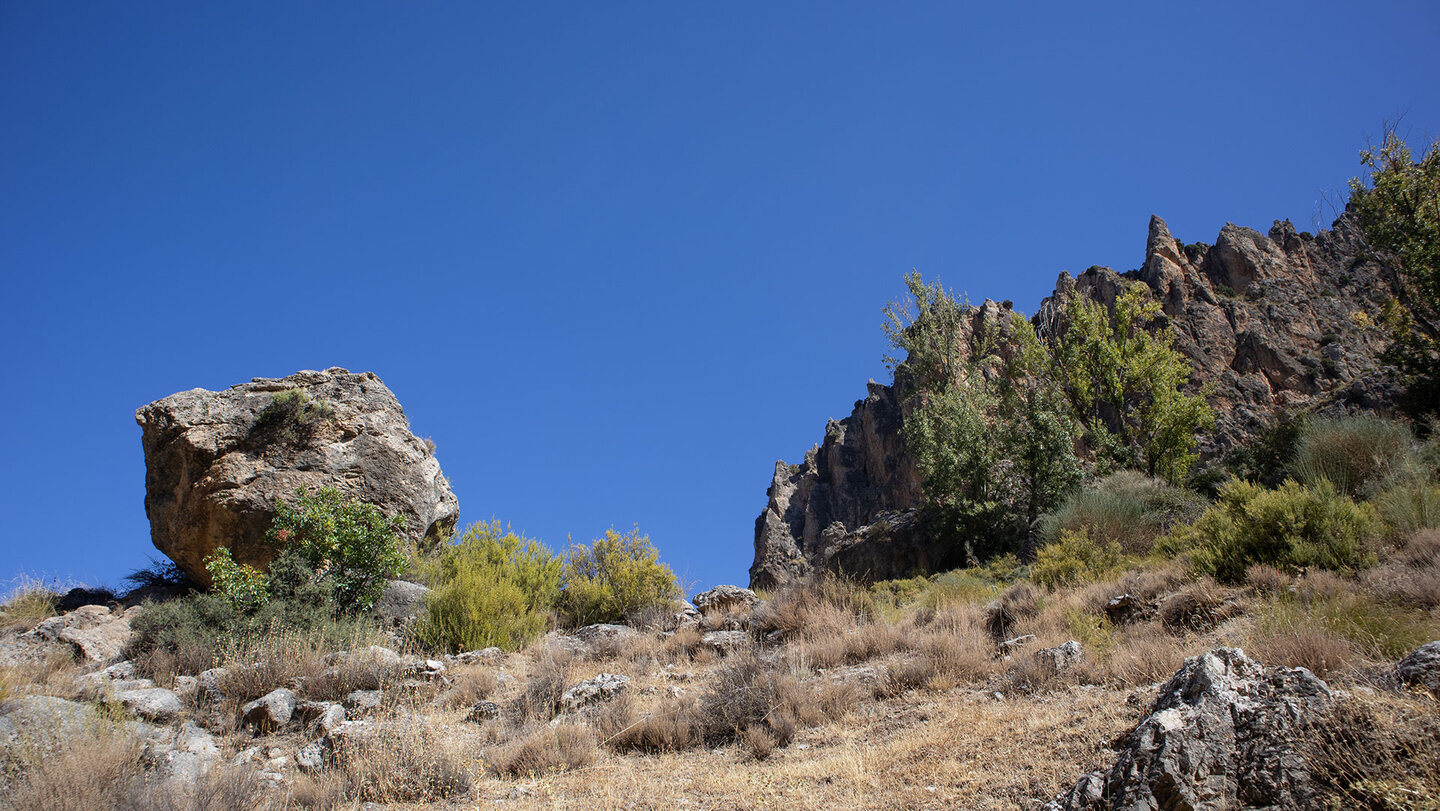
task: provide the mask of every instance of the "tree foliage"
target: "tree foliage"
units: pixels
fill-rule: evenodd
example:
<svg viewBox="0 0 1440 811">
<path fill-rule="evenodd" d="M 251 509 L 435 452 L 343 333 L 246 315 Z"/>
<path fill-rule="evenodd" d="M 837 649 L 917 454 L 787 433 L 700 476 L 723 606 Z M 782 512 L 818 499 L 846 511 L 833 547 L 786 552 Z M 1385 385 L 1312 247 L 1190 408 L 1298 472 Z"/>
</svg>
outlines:
<svg viewBox="0 0 1440 811">
<path fill-rule="evenodd" d="M 1440 412 L 1440 141 L 1433 143 L 1418 162 L 1406 144 L 1390 127 L 1381 146 L 1365 149 L 1360 155 L 1369 177 L 1352 178 L 1350 207 L 1358 217 L 1363 233 L 1370 244 L 1394 256 L 1398 273 L 1396 296 L 1386 308 L 1384 319 L 1393 339 L 1385 358 L 1399 370 L 1414 411 L 1425 415 Z"/>
<path fill-rule="evenodd" d="M 1187 359 L 1173 347 L 1174 333 L 1167 327 L 1156 328 L 1153 323 L 1162 310 L 1144 284 L 1132 283 L 1118 296 L 1112 308 L 1073 293 L 1064 306 L 1068 324 L 1057 338 L 1050 355 L 1056 377 L 1076 416 L 1086 427 L 1086 438 L 1101 472 L 1122 469 L 1139 469 L 1170 482 L 1180 483 L 1197 457 L 1198 434 L 1213 427 L 1215 418 L 1203 396 L 1184 392 L 1191 371 Z"/>
<path fill-rule="evenodd" d="M 402 570 L 406 562 L 400 543 L 405 524 L 402 516 L 386 516 L 374 505 L 346 498 L 337 489 L 326 487 L 311 495 L 301 489 L 296 491 L 294 506 L 278 501 L 274 520 L 267 536 L 272 543 L 292 546 L 319 577 L 334 581 L 336 605 L 342 612 L 366 611 L 382 593 L 387 581 Z"/>
<path fill-rule="evenodd" d="M 640 534 L 637 527 L 623 535 L 611 528 L 589 545 L 577 544 L 571 546 L 566 556 L 563 569 L 563 589 L 560 599 L 560 609 L 570 623 L 579 626 L 603 622 L 617 622 L 648 610 L 670 606 L 680 598 L 680 591 L 674 572 L 658 559 L 659 555 L 648 536 Z"/>
</svg>

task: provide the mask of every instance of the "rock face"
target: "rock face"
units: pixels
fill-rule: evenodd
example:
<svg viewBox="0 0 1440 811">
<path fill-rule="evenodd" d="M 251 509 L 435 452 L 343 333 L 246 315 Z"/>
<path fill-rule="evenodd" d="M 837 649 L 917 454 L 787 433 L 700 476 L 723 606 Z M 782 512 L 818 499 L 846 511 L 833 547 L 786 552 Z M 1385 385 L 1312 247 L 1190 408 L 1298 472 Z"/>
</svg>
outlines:
<svg viewBox="0 0 1440 811">
<path fill-rule="evenodd" d="M 1090 773 L 1044 807 L 1046 811 L 1098 811 L 1102 809 L 1305 808 L 1314 797 L 1310 774 L 1294 743 L 1299 727 L 1333 701 L 1329 687 L 1306 669 L 1266 669 L 1235 649 L 1222 648 L 1189 660 L 1163 685 L 1149 715 L 1119 741 L 1117 761 L 1111 768 Z"/>
<path fill-rule="evenodd" d="M 1200 450 L 1211 459 L 1271 426 L 1286 411 L 1386 410 L 1396 397 L 1376 359 L 1386 340 L 1374 325 L 1392 290 L 1393 276 L 1367 249 L 1350 215 L 1342 215 L 1329 230 L 1314 236 L 1297 233 L 1291 223 L 1277 221 L 1267 234 L 1229 224 L 1222 229 L 1215 245 L 1178 243 L 1158 216 L 1151 219 L 1143 265 L 1127 274 L 1096 266 L 1075 277 L 1062 272 L 1053 295 L 1044 300 L 1031 320 L 1042 339 L 1052 339 L 1063 322 L 1061 304 L 1072 293 L 1110 305 L 1128 282 L 1143 282 L 1162 305 L 1165 322 L 1174 328 L 1177 348 L 1191 361 L 1193 389 L 1209 384 L 1218 426 Z M 866 396 L 844 420 L 828 422 L 824 439 L 798 464 L 777 463 L 765 508 L 756 521 L 752 587 L 773 587 L 825 568 L 879 580 L 958 566 L 954 551 L 933 544 L 916 507 L 921 497 L 921 477 L 906 452 L 901 431 L 910 386 L 902 364 L 891 387 L 870 381 Z M 1005 314 L 1010 306 L 987 301 L 972 310 L 971 336 L 985 319 Z"/>
<path fill-rule="evenodd" d="M 129 621 L 134 615 L 135 608 L 118 615 L 105 605 L 84 605 L 69 613 L 43 620 L 32 632 L 36 638 L 48 641 L 62 642 L 72 645 L 86 662 L 105 663 L 119 659 L 123 649 L 131 637 Z"/>
<path fill-rule="evenodd" d="M 196 389 L 171 395 L 137 410 L 147 468 L 145 504 L 154 544 L 197 582 L 210 582 L 202 561 L 219 546 L 228 546 L 237 561 L 264 567 L 275 553 L 263 539 L 273 517 L 277 499 L 290 499 L 298 488 L 336 487 L 346 496 L 377 505 L 388 514 L 403 515 L 413 539 L 433 538 L 455 527 L 459 505 L 430 448 L 411 432 L 402 408 L 390 390 L 372 373 L 353 374 L 339 367 L 323 371 L 303 371 L 281 379 L 258 378 L 219 392 Z M 299 420 L 274 406 L 276 395 L 293 390 L 303 392 L 316 409 Z"/>
</svg>

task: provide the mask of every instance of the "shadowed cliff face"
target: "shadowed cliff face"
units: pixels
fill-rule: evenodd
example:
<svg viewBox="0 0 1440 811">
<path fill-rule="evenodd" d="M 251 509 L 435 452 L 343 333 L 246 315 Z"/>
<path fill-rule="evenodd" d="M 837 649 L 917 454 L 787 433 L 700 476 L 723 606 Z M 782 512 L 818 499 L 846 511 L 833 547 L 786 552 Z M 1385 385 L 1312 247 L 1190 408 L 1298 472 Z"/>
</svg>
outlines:
<svg viewBox="0 0 1440 811">
<path fill-rule="evenodd" d="M 1111 305 L 1127 281 L 1143 281 L 1161 303 L 1179 350 L 1191 361 L 1193 391 L 1208 385 L 1217 428 L 1200 443 L 1204 458 L 1213 459 L 1269 427 L 1280 413 L 1290 411 L 1388 410 L 1397 395 L 1384 376 L 1378 358 L 1387 338 L 1375 325 L 1384 302 L 1392 295 L 1393 274 L 1371 255 L 1350 215 L 1344 215 L 1316 237 L 1297 233 L 1289 221 L 1277 221 L 1267 234 L 1226 224 L 1214 244 L 1180 245 L 1159 217 L 1151 217 L 1143 267 L 1124 274 L 1096 266 L 1075 277 L 1062 272 L 1053 295 L 1042 301 L 1033 320 L 1041 339 L 1052 339 L 1063 326 L 1061 303 L 1072 293 Z M 777 462 L 765 509 L 757 519 L 751 586 L 770 587 L 824 569 L 881 580 L 952 567 L 957 553 L 931 541 L 918 510 L 922 484 L 914 462 L 906 454 L 901 430 L 909 388 L 903 364 L 892 387 L 870 381 L 867 395 L 845 419 L 828 423 L 824 440 L 795 465 Z M 988 300 L 974 311 L 970 331 L 1003 307 Z"/>
</svg>

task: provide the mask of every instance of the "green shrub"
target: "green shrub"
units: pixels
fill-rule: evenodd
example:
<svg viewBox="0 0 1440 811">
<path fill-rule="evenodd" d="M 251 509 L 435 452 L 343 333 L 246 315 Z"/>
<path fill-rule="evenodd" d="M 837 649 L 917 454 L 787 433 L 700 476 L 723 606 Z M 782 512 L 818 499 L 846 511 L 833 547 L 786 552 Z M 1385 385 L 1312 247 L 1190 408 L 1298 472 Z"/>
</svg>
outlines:
<svg viewBox="0 0 1440 811">
<path fill-rule="evenodd" d="M 514 650 L 545 631 L 560 594 L 562 561 L 537 542 L 504 530 L 498 521 L 470 526 L 457 544 L 442 548 L 436 557 L 418 567 L 422 578 L 432 585 L 426 614 L 416 628 L 417 639 L 424 645 L 452 650 L 477 650 L 492 646 Z"/>
<path fill-rule="evenodd" d="M 1192 525 L 1176 528 L 1156 547 L 1174 555 L 1189 549 L 1192 565 L 1200 572 L 1230 583 L 1242 583 L 1247 568 L 1253 564 L 1266 564 L 1292 572 L 1304 567 L 1317 567 L 1342 572 L 1350 571 L 1366 564 L 1370 557 L 1364 550 L 1364 541 L 1375 533 L 1377 523 L 1372 509 L 1336 492 L 1335 486 L 1325 479 L 1310 487 L 1289 480 L 1273 491 L 1238 479 L 1223 486 L 1218 502 Z"/>
<path fill-rule="evenodd" d="M 295 444 L 310 437 L 319 426 L 334 416 L 333 406 L 324 401 L 312 400 L 306 391 L 297 388 L 277 392 L 257 416 L 249 434 L 252 441 L 286 444 Z"/>
<path fill-rule="evenodd" d="M 1300 432 L 1291 469 L 1302 483 L 1313 486 L 1322 480 L 1328 480 L 1341 492 L 1355 498 L 1368 494 L 1414 454 L 1414 439 L 1408 425 L 1372 415 L 1362 415 L 1353 417 L 1316 419 L 1308 423 Z"/>
<path fill-rule="evenodd" d="M 365 617 L 338 614 L 334 581 L 318 577 L 294 549 L 286 550 L 271 562 L 267 582 L 270 597 L 262 604 L 240 607 L 224 594 L 199 592 L 169 601 L 146 603 L 131 623 L 133 635 L 127 647 L 127 656 L 142 659 L 160 651 L 194 667 L 208 665 L 217 652 L 244 640 L 266 634 L 276 628 L 311 633 L 342 648 L 348 640 L 372 631 L 375 623 Z"/>
<path fill-rule="evenodd" d="M 1036 584 L 1053 589 L 1097 581 L 1118 572 L 1123 562 L 1122 550 L 1118 542 L 1112 541 L 1097 544 L 1084 529 L 1077 531 L 1062 531 L 1058 541 L 1040 548 L 1030 570 L 1031 578 Z"/>
<path fill-rule="evenodd" d="M 210 575 L 214 591 L 229 601 L 235 609 L 242 611 L 258 608 L 268 600 L 268 577 L 252 566 L 235 562 L 228 547 L 220 547 L 205 559 L 205 568 Z"/>
<path fill-rule="evenodd" d="M 1175 524 L 1193 521 L 1205 510 L 1205 501 L 1194 493 L 1134 471 L 1120 471 L 1100 480 L 1093 487 L 1074 494 L 1054 512 L 1042 517 L 1037 530 L 1046 543 L 1057 543 L 1064 532 L 1082 532 L 1099 541 L 1114 541 L 1128 554 L 1147 554 L 1156 540 Z"/>
<path fill-rule="evenodd" d="M 561 611 L 572 625 L 581 626 L 595 623 L 620 621 L 635 613 L 672 604 L 680 598 L 680 592 L 673 570 L 658 560 L 658 553 L 647 536 L 639 535 L 638 527 L 623 536 L 612 528 L 590 545 L 572 545 L 565 559 L 563 570 L 563 589 L 560 599 Z"/>
<path fill-rule="evenodd" d="M 388 580 L 403 570 L 406 561 L 399 542 L 405 527 L 404 517 L 398 515 L 387 517 L 374 505 L 343 497 L 337 489 L 326 487 L 309 496 L 303 489 L 297 490 L 295 506 L 277 501 L 275 517 L 267 538 L 276 545 L 292 545 L 318 576 L 332 580 L 335 584 L 334 598 L 340 611 L 353 612 L 367 610 L 382 593 Z"/>
</svg>

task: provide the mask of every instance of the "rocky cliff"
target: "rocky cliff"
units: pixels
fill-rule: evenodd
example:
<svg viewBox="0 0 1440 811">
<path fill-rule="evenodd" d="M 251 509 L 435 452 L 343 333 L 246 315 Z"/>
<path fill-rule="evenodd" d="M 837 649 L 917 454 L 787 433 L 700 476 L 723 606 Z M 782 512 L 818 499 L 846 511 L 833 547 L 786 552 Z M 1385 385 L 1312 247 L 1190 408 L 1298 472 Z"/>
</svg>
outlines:
<svg viewBox="0 0 1440 811">
<path fill-rule="evenodd" d="M 264 567 L 275 552 L 263 538 L 272 521 L 276 499 L 291 499 L 297 488 L 337 487 L 345 495 L 379 506 L 385 513 L 404 515 L 412 539 L 419 540 L 449 532 L 458 520 L 458 503 L 429 446 L 414 435 L 394 394 L 372 373 L 353 374 L 339 367 L 321 371 L 304 371 L 279 379 L 258 378 L 219 392 L 196 389 L 171 395 L 137 410 L 147 468 L 145 505 L 154 544 L 197 582 L 209 583 L 203 560 L 219 546 L 228 546 L 237 561 Z M 294 407 L 302 398 L 310 412 L 276 410 L 287 392 Z"/>
<path fill-rule="evenodd" d="M 1042 301 L 1032 321 L 1043 340 L 1059 329 L 1061 304 L 1072 292 L 1111 305 L 1127 280 L 1144 282 L 1160 302 L 1179 349 L 1192 362 L 1192 387 L 1209 386 L 1218 427 L 1201 445 L 1209 460 L 1269 427 L 1280 413 L 1308 410 L 1386 409 L 1395 397 L 1377 361 L 1386 337 L 1375 325 L 1384 302 L 1392 295 L 1394 277 L 1366 246 L 1351 216 L 1344 215 L 1319 235 L 1297 233 L 1290 221 L 1276 221 L 1268 235 L 1227 223 L 1213 245 L 1178 243 L 1162 219 L 1152 216 L 1142 267 L 1125 273 L 1095 266 L 1076 277 L 1061 272 L 1054 294 Z M 849 418 L 828 423 L 824 439 L 798 464 L 777 463 L 766 506 L 756 523 L 752 587 L 769 587 L 825 568 L 878 579 L 946 568 L 953 555 L 931 541 L 916 506 L 920 495 L 919 473 L 905 452 L 901 429 L 907 383 L 903 365 L 893 386 L 869 382 L 867 398 L 857 402 Z M 988 300 L 975 310 L 976 323 L 1000 306 Z"/>
</svg>

